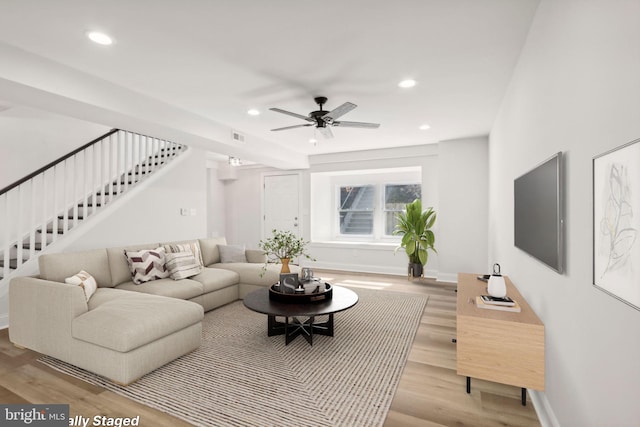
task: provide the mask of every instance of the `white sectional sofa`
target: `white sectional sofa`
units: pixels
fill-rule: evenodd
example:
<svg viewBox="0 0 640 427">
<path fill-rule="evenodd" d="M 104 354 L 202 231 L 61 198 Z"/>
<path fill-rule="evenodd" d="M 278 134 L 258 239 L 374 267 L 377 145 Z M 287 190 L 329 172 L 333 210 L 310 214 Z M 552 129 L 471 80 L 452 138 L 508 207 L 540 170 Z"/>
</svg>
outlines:
<svg viewBox="0 0 640 427">
<path fill-rule="evenodd" d="M 267 271 L 261 276 L 266 256 L 258 250 L 245 250 L 246 262 L 233 262 L 221 263 L 220 245 L 226 246 L 225 238 L 197 239 L 205 268 L 198 275 L 185 279 L 176 280 L 165 278 L 138 284 L 134 284 L 124 250 L 137 251 L 188 242 L 159 243 L 67 253 L 44 254 L 39 257 L 40 276 L 14 278 L 10 284 L 10 340 L 15 344 L 56 358 L 108 378 L 120 384 L 129 384 L 149 372 L 197 348 L 201 341 L 201 322 L 205 311 L 211 310 L 241 298 L 256 288 L 272 285 L 278 280 L 280 265 L 268 265 Z M 98 288 L 87 302 L 83 288 L 66 284 L 64 280 L 83 270 L 95 278 Z"/>
</svg>

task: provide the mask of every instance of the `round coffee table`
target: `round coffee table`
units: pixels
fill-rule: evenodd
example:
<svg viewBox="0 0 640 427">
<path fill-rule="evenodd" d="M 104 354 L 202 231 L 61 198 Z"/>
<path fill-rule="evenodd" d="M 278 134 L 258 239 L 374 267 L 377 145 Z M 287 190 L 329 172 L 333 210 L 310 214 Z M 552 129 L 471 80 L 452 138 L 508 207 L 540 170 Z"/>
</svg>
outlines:
<svg viewBox="0 0 640 427">
<path fill-rule="evenodd" d="M 302 304 L 278 302 L 269 299 L 269 288 L 262 288 L 252 292 L 246 296 L 243 301 L 245 306 L 250 310 L 268 315 L 267 330 L 268 336 L 285 335 L 285 344 L 287 345 L 299 335 L 303 336 L 309 344 L 313 345 L 313 334 L 334 336 L 334 314 L 351 308 L 358 302 L 358 295 L 349 289 L 338 286 L 333 286 L 333 295 L 331 300 L 318 303 L 306 303 Z M 324 322 L 315 322 L 315 316 L 328 315 L 328 320 Z M 284 322 L 275 320 L 277 316 L 286 318 Z"/>
</svg>

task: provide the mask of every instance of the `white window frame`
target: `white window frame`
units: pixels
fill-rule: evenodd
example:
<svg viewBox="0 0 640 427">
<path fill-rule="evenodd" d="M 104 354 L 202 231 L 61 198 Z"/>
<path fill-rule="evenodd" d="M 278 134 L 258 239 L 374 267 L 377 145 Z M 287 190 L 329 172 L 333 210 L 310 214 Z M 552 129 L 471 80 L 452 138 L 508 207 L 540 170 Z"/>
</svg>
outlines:
<svg viewBox="0 0 640 427">
<path fill-rule="evenodd" d="M 419 182 L 408 182 L 404 181 L 402 182 L 385 182 L 380 185 L 380 197 L 381 223 L 380 228 L 383 238 L 391 238 L 394 240 L 400 240 L 400 236 L 388 235 L 386 233 L 386 212 L 400 212 L 402 211 L 386 209 L 386 186 L 391 185 L 419 185 L 420 187 L 421 197 L 422 199 L 422 184 Z M 413 201 L 409 201 L 409 203 Z"/>
<path fill-rule="evenodd" d="M 334 198 L 335 202 L 334 217 L 334 240 L 343 241 L 376 242 L 399 242 L 401 238 L 400 236 L 389 235 L 385 234 L 386 226 L 385 220 L 386 212 L 390 211 L 385 208 L 385 187 L 388 185 L 420 185 L 422 194 L 422 183 L 414 181 L 397 181 L 379 178 L 365 182 L 343 183 L 337 184 L 334 188 Z M 342 234 L 340 231 L 340 213 L 342 212 L 340 202 L 340 195 L 342 187 L 362 187 L 370 185 L 374 187 L 374 200 L 376 200 L 373 210 L 373 232 L 370 234 Z"/>
</svg>

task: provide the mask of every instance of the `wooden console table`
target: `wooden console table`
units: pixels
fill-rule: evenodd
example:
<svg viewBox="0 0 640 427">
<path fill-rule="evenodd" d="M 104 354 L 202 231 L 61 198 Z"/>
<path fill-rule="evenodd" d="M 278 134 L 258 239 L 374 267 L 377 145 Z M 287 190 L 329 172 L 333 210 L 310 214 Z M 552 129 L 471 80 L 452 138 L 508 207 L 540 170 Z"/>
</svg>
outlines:
<svg viewBox="0 0 640 427">
<path fill-rule="evenodd" d="M 526 406 L 526 388 L 544 391 L 545 379 L 545 336 L 543 324 L 510 280 L 506 276 L 507 294 L 521 306 L 521 312 L 509 312 L 480 308 L 475 305 L 476 296 L 487 294 L 487 283 L 477 279 L 478 274 L 458 273 L 457 316 L 457 373 L 467 377 L 467 393 L 470 393 L 470 377 L 522 387 L 522 404 Z"/>
</svg>

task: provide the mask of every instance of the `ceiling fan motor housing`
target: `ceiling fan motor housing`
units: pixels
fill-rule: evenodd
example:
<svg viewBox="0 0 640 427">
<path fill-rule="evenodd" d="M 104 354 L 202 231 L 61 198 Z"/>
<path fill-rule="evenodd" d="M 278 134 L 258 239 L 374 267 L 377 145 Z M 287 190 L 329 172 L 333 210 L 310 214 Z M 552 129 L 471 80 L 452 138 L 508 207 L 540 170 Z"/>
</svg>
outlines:
<svg viewBox="0 0 640 427">
<path fill-rule="evenodd" d="M 322 135 L 326 138 L 332 138 L 333 136 L 329 126 L 357 127 L 362 128 L 377 128 L 380 124 L 373 123 L 342 121 L 335 120 L 357 107 L 357 105 L 350 102 L 346 102 L 330 111 L 323 110 L 323 106 L 327 101 L 327 97 L 319 96 L 314 98 L 320 109 L 311 112 L 306 116 L 277 108 L 270 108 L 270 110 L 298 118 L 309 122 L 304 124 L 289 126 L 273 129 L 271 131 L 278 131 L 311 126 L 321 129 Z"/>
<path fill-rule="evenodd" d="M 320 107 L 320 110 L 322 110 L 322 106 L 326 103 L 328 99 L 327 97 L 319 96 L 320 97 L 315 97 L 314 100 Z"/>
</svg>

